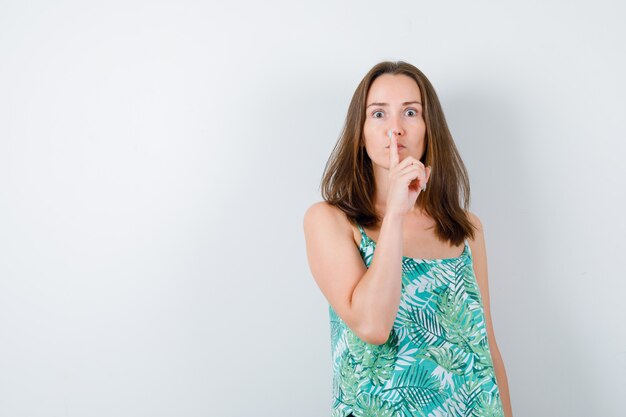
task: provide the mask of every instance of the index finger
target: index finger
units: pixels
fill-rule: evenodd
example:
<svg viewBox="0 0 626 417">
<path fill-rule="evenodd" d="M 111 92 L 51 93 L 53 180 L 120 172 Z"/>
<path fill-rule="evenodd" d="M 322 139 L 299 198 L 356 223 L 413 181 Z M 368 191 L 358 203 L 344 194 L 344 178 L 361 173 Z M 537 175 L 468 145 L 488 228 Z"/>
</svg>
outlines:
<svg viewBox="0 0 626 417">
<path fill-rule="evenodd" d="M 388 136 L 390 140 L 389 150 L 389 169 L 391 169 L 396 166 L 399 162 L 399 159 L 397 145 L 397 140 L 394 136 L 391 130 L 388 131 Z"/>
</svg>

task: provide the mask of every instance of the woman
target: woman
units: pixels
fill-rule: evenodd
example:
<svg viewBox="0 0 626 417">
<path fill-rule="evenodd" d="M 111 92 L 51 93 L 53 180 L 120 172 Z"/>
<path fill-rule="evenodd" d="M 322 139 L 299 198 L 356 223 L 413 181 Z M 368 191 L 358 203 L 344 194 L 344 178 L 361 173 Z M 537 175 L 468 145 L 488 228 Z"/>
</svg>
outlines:
<svg viewBox="0 0 626 417">
<path fill-rule="evenodd" d="M 449 415 L 512 416 L 506 373 L 495 339 L 490 315 L 486 252 L 482 226 L 478 217 L 469 211 L 469 183 L 466 170 L 449 131 L 434 88 L 419 69 L 405 62 L 382 62 L 372 68 L 357 87 L 349 107 L 345 127 L 326 167 L 322 183 L 323 201 L 313 204 L 304 215 L 304 227 L 309 265 L 314 279 L 329 303 L 333 368 L 333 416 L 444 416 Z"/>
</svg>

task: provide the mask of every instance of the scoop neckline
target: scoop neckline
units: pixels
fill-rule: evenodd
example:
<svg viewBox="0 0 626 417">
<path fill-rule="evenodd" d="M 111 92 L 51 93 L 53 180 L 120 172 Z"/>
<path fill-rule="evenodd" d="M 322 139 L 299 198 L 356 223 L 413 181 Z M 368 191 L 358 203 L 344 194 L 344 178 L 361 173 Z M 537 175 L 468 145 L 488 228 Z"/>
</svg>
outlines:
<svg viewBox="0 0 626 417">
<path fill-rule="evenodd" d="M 454 261 L 458 261 L 467 255 L 469 248 L 466 240 L 464 240 L 464 247 L 462 252 L 459 256 L 450 258 L 434 258 L 430 259 L 426 258 L 418 258 L 408 257 L 403 255 L 402 258 L 403 260 L 406 259 L 412 260 L 421 263 L 445 263 Z M 362 230 L 361 243 L 361 248 L 363 245 L 363 240 L 368 240 L 372 243 L 375 248 L 376 242 L 367 235 L 364 230 Z"/>
</svg>

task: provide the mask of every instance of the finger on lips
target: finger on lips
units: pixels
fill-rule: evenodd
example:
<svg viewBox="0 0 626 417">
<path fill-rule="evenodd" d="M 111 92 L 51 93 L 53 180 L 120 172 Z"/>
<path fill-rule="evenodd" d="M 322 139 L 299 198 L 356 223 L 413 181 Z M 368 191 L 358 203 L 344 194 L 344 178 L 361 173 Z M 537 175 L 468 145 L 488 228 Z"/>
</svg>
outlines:
<svg viewBox="0 0 626 417">
<path fill-rule="evenodd" d="M 389 144 L 390 153 L 389 151 L 390 164 L 390 168 L 392 168 L 398 165 L 399 159 L 397 148 L 397 144 L 395 141 L 391 130 L 388 131 L 388 136 L 390 140 L 390 146 Z"/>
<path fill-rule="evenodd" d="M 390 160 L 390 168 L 395 167 L 399 162 L 399 158 L 398 154 L 397 143 L 391 129 L 387 132 L 390 142 L 390 154 L 389 152 Z M 427 167 L 423 166 L 424 172 L 424 178 L 420 181 L 421 185 L 421 190 L 425 192 L 427 182 L 429 178 L 431 170 L 431 167 Z M 411 160 L 414 159 L 410 157 L 404 159 L 403 162 L 409 165 L 419 165 L 419 162 Z M 411 181 L 419 181 L 419 177 Z"/>
</svg>

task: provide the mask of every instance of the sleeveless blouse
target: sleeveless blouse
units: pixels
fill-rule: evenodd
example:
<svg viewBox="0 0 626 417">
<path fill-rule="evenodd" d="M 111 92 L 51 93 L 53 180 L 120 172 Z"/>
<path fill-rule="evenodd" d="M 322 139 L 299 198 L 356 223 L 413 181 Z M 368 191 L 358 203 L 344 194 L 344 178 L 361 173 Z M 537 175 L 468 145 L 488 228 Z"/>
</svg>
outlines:
<svg viewBox="0 0 626 417">
<path fill-rule="evenodd" d="M 387 341 L 381 345 L 369 344 L 358 338 L 329 305 L 333 378 L 332 391 L 332 417 L 344 417 L 353 414 L 357 417 L 372 416 L 382 417 L 437 416 L 504 416 L 487 337 L 485 318 L 481 296 L 474 272 L 470 247 L 466 239 L 464 249 L 459 257 L 440 259 L 422 259 L 402 257 L 402 289 L 399 310 Z M 361 235 L 359 250 L 365 264 L 369 269 L 373 256 L 376 243 L 368 237 L 361 226 L 357 225 Z"/>
</svg>

